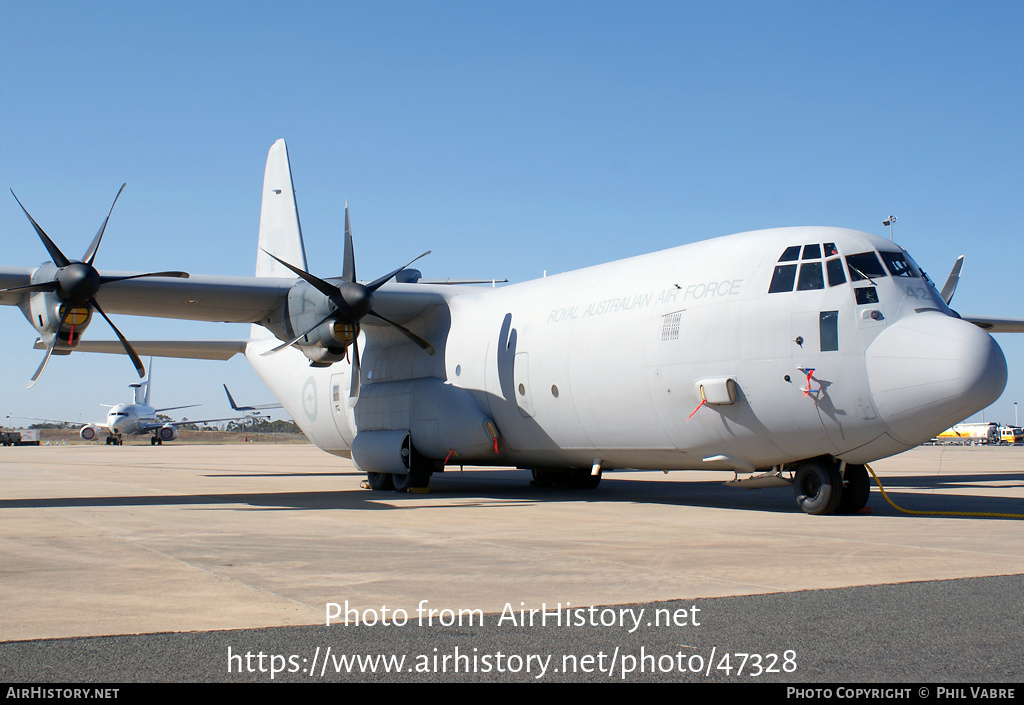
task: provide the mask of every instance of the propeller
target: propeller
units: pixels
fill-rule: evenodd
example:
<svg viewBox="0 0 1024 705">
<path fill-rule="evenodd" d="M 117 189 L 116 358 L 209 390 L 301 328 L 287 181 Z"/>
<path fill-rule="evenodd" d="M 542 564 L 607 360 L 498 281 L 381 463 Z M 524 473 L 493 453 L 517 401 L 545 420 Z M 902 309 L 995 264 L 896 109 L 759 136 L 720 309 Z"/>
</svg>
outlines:
<svg viewBox="0 0 1024 705">
<path fill-rule="evenodd" d="M 12 190 L 12 194 L 35 230 L 58 270 L 53 280 L 4 289 L 0 291 L 52 292 L 60 299 L 57 329 L 41 363 L 33 375 L 27 387 L 33 386 L 42 373 L 57 343 L 61 328 L 70 320 L 69 344 L 73 341 L 74 329 L 81 312 L 76 310 L 87 306 L 97 311 L 111 327 L 134 364 L 140 378 L 145 377 L 145 370 L 139 357 L 129 342 L 102 309 L 95 297 L 97 293 L 104 284 L 147 277 L 164 277 L 189 278 L 189 274 L 179 271 L 169 271 L 117 276 L 100 275 L 93 264 L 106 227 L 113 209 L 126 184 L 122 184 L 103 222 L 81 260 L 70 260 L 47 235 L 30 214 Z"/>
<path fill-rule="evenodd" d="M 941 296 L 948 306 L 952 299 L 959 280 L 960 273 L 963 265 L 964 257 L 962 254 L 956 261 L 940 293 Z"/>
<path fill-rule="evenodd" d="M 426 251 L 403 266 L 365 285 L 357 282 L 353 242 L 350 224 L 348 205 L 346 203 L 345 218 L 344 258 L 342 281 L 337 286 L 283 260 L 268 251 L 263 251 L 322 293 L 334 307 L 332 311 L 310 328 L 284 343 L 263 353 L 264 356 L 274 354 L 294 344 L 326 322 L 332 320 L 355 327 L 365 316 L 372 316 L 392 326 L 429 354 L 433 355 L 435 350 L 429 342 L 403 326 L 374 311 L 372 305 L 374 292 L 416 261 L 431 253 Z M 352 381 L 350 387 L 350 398 L 357 398 L 359 391 L 359 359 L 358 336 L 352 339 Z"/>
</svg>

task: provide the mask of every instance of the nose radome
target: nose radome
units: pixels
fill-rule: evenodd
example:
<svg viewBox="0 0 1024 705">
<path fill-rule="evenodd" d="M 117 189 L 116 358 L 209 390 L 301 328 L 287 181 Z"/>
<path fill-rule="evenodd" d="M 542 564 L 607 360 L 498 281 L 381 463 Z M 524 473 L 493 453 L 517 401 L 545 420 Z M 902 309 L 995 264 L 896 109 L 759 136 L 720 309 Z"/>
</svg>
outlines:
<svg viewBox="0 0 1024 705">
<path fill-rule="evenodd" d="M 994 402 L 1002 392 L 1007 378 L 1006 362 L 1001 349 L 991 336 L 973 324 L 937 311 L 929 311 L 896 320 L 870 344 L 866 352 L 866 368 L 874 402 L 892 437 L 911 446 L 921 443 Z"/>
</svg>

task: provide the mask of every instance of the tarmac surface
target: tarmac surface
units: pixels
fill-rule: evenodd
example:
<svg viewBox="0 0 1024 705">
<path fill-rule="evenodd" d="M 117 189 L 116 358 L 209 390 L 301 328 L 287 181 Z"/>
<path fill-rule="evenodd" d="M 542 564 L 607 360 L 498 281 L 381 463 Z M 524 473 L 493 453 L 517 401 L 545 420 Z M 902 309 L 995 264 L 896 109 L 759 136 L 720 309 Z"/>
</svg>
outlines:
<svg viewBox="0 0 1024 705">
<path fill-rule="evenodd" d="M 722 486 L 730 473 L 614 471 L 593 491 L 532 487 L 523 471 L 468 468 L 433 476 L 427 495 L 365 491 L 352 464 L 306 445 L 75 446 L 0 448 L 0 682 L 263 681 L 277 680 L 560 681 L 1020 682 L 1024 673 L 1024 525 L 1018 517 L 907 515 L 890 506 L 873 485 L 868 515 L 815 517 L 800 512 L 789 488 L 747 490 Z M 923 447 L 873 465 L 893 502 L 914 511 L 1024 514 L 1024 448 Z M 347 608 L 350 623 L 325 625 L 326 614 Z M 378 657 L 372 664 L 338 661 L 349 653 Z"/>
</svg>

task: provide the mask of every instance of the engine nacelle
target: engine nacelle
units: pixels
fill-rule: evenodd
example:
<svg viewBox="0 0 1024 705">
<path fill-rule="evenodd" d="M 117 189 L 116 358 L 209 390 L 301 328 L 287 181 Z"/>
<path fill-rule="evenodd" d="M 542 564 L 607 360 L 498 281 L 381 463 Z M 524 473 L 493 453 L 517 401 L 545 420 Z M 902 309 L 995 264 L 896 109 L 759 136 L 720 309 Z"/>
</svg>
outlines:
<svg viewBox="0 0 1024 705">
<path fill-rule="evenodd" d="M 92 441 L 96 439 L 100 429 L 92 424 L 88 424 L 80 429 L 80 437 L 86 441 Z"/>
<path fill-rule="evenodd" d="M 92 319 L 92 309 L 88 306 L 75 307 L 66 312 L 62 322 L 61 315 L 62 302 L 54 292 L 38 292 L 26 296 L 20 306 L 23 313 L 44 340 L 48 342 L 56 335 L 59 340 L 54 352 L 58 354 L 76 346 Z"/>
<path fill-rule="evenodd" d="M 162 442 L 167 441 L 175 441 L 179 436 L 177 427 L 169 424 L 167 424 L 158 428 L 155 434 L 157 439 Z"/>
<path fill-rule="evenodd" d="M 325 366 L 346 359 L 348 347 L 359 334 L 359 326 L 332 320 L 328 320 L 317 326 L 295 344 L 314 365 Z M 308 329 L 326 317 L 335 308 L 324 295 L 301 280 L 293 286 L 289 293 L 287 301 L 287 317 L 290 327 L 290 331 L 272 329 L 279 339 L 286 340 Z"/>
</svg>

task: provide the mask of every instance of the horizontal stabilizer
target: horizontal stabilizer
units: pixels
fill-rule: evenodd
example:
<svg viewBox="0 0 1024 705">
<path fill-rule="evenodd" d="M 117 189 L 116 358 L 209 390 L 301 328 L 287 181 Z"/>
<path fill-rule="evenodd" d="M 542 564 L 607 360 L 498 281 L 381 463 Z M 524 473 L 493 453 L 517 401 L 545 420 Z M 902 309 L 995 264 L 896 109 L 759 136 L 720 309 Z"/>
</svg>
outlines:
<svg viewBox="0 0 1024 705">
<path fill-rule="evenodd" d="M 228 341 L 141 341 L 133 342 L 133 346 L 138 354 L 159 357 L 214 360 L 227 360 L 239 353 L 244 353 L 248 340 L 230 340 Z M 82 340 L 73 350 L 83 352 L 117 354 L 125 354 L 125 350 L 120 341 L 86 341 Z M 46 349 L 47 345 L 40 337 L 34 344 L 34 349 Z"/>
</svg>

